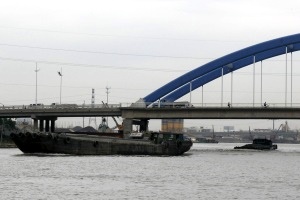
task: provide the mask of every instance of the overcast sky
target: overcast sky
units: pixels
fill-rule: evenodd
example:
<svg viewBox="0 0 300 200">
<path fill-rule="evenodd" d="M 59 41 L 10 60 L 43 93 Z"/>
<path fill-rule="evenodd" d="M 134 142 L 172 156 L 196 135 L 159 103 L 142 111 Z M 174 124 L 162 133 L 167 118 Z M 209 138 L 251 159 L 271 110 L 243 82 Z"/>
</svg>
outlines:
<svg viewBox="0 0 300 200">
<path fill-rule="evenodd" d="M 35 102 L 36 73 L 34 71 L 37 63 L 39 69 L 38 76 L 38 103 L 50 104 L 60 100 L 60 78 L 57 72 L 62 68 L 63 73 L 62 86 L 62 103 L 91 103 L 91 88 L 95 89 L 96 104 L 107 99 L 105 87 L 109 87 L 109 103 L 120 103 L 126 105 L 146 96 L 156 89 L 183 74 L 210 61 L 242 48 L 279 37 L 299 33 L 300 1 L 294 0 L 248 0 L 209 0 L 112 0 L 108 1 L 92 0 L 53 0 L 49 1 L 31 0 L 1 1 L 0 14 L 0 103 L 7 105 L 27 105 Z M 264 62 L 263 71 L 263 100 L 272 103 L 284 103 L 285 82 L 285 56 L 280 56 Z M 233 86 L 233 103 L 252 103 L 253 70 L 250 66 L 234 73 Z M 210 103 L 221 104 L 221 81 L 219 79 L 204 86 L 204 103 Z M 296 86 L 300 84 L 300 70 L 296 66 L 300 63 L 299 53 L 293 53 L 293 60 L 294 86 L 293 103 L 300 103 L 300 95 L 299 90 Z M 230 101 L 230 76 L 225 76 L 224 81 L 224 102 Z M 253 126 L 271 126 L 271 123 L 259 122 L 231 122 L 227 123 L 242 127 L 254 124 Z M 200 88 L 192 93 L 192 104 L 200 104 L 202 100 L 202 92 Z M 257 65 L 256 102 L 260 104 L 260 69 Z M 205 126 L 212 122 L 187 120 L 186 126 Z M 189 94 L 179 99 L 183 101 L 189 100 Z M 222 122 L 213 122 L 218 124 Z"/>
</svg>

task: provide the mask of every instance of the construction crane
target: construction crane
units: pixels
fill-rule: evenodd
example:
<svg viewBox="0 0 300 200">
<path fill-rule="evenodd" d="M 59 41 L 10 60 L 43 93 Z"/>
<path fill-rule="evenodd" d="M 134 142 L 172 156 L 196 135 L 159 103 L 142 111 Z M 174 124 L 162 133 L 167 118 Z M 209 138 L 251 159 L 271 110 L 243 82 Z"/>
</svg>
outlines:
<svg viewBox="0 0 300 200">
<path fill-rule="evenodd" d="M 281 130 L 281 131 L 285 132 L 289 131 L 290 127 L 289 129 L 288 123 L 289 122 L 285 121 L 285 124 L 281 124 L 278 129 L 277 132 Z"/>
<path fill-rule="evenodd" d="M 112 116 L 112 118 L 114 121 L 116 125 L 117 126 L 113 128 L 118 128 L 121 132 L 123 129 L 123 125 L 120 125 L 115 118 L 115 117 Z M 103 102 L 102 100 L 103 105 L 107 108 L 109 108 L 108 104 Z"/>
</svg>

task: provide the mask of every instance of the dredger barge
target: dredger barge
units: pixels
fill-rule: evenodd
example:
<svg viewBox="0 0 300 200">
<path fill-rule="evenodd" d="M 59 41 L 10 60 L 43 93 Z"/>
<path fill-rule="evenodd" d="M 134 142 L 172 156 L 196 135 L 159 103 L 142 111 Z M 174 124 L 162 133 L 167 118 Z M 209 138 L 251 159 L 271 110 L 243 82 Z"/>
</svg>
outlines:
<svg viewBox="0 0 300 200">
<path fill-rule="evenodd" d="M 180 133 L 173 133 L 153 132 L 146 135 L 145 137 L 143 133 L 132 133 L 129 138 L 123 138 L 122 134 L 113 133 L 109 134 L 69 133 L 32 133 L 28 132 L 26 133 L 11 133 L 11 138 L 19 149 L 24 153 L 56 153 L 63 154 L 86 155 L 165 155 L 174 156 L 181 155 L 190 150 L 192 144 L 191 140 Z"/>
</svg>

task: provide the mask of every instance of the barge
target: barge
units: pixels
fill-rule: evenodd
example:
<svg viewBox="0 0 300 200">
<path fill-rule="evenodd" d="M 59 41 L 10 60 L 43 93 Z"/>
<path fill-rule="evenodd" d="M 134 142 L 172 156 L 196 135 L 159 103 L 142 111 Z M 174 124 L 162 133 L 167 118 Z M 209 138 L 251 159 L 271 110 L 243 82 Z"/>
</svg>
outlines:
<svg viewBox="0 0 300 200">
<path fill-rule="evenodd" d="M 252 144 L 248 144 L 241 146 L 237 146 L 233 148 L 236 149 L 246 149 L 263 150 L 275 150 L 277 149 L 277 145 L 272 143 L 272 141 L 267 139 L 254 139 Z"/>
<path fill-rule="evenodd" d="M 175 133 L 153 132 L 148 134 L 146 138 L 143 133 L 138 136 L 134 133 L 134 137 L 124 138 L 123 139 L 122 134 L 111 135 L 107 134 L 103 135 L 99 134 L 77 133 L 11 133 L 11 138 L 19 149 L 24 153 L 51 153 L 81 155 L 163 155 L 174 156 L 181 155 L 190 150 L 192 146 L 192 141 L 181 133 Z"/>
</svg>

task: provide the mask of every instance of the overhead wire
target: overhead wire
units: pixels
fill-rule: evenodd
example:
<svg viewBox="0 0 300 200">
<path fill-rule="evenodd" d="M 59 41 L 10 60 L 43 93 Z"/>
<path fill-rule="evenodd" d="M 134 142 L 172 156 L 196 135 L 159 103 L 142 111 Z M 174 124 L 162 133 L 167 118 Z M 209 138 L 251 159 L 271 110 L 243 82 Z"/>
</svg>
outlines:
<svg viewBox="0 0 300 200">
<path fill-rule="evenodd" d="M 164 58 L 183 59 L 202 59 L 200 60 L 207 59 L 212 59 L 210 58 L 202 58 L 196 57 L 180 56 L 176 56 L 158 55 L 142 54 L 124 53 L 109 52 L 99 51 L 94 51 L 80 50 L 72 49 L 54 48 L 44 47 L 34 46 L 22 45 L 10 44 L 0 43 L 0 46 L 8 46 L 13 47 L 26 48 L 44 50 L 58 51 L 71 52 L 81 53 L 100 54 L 114 55 L 123 56 L 128 56 L 147 57 L 155 57 Z"/>
<path fill-rule="evenodd" d="M 22 62 L 39 63 L 55 65 L 74 66 L 80 67 L 95 68 L 100 68 L 115 69 L 128 70 L 147 71 L 151 71 L 170 72 L 187 72 L 187 70 L 183 70 L 167 69 L 162 68 L 158 69 L 149 68 L 141 67 L 130 67 L 126 66 L 120 67 L 122 66 L 104 65 L 100 65 L 82 64 L 74 63 L 58 62 L 50 61 L 38 60 L 22 59 L 18 58 L 14 58 L 0 57 L 0 60 L 5 60 Z"/>
<path fill-rule="evenodd" d="M 5 46 L 22 48 L 26 48 L 44 50 L 58 51 L 71 52 L 79 53 L 102 54 L 111 55 L 124 56 L 128 56 L 149 57 L 153 57 L 181 59 L 212 59 L 214 58 L 202 58 L 198 57 L 180 56 L 156 55 L 144 54 L 124 53 L 110 52 L 98 51 L 78 50 L 74 49 L 54 48 L 35 46 L 23 45 L 0 43 L 0 46 Z M 97 65 L 70 63 L 47 61 L 38 60 L 40 61 L 33 60 L 14 58 L 10 58 L 0 57 L 1 60 L 7 60 L 23 62 L 30 62 L 48 64 L 63 65 L 68 66 L 89 67 L 100 68 L 115 69 L 130 70 L 153 71 L 177 72 L 187 72 L 187 70 L 181 70 L 167 69 L 159 68 L 161 69 L 146 68 L 130 67 L 126 66 L 124 67 L 108 65 Z M 190 40 L 188 39 L 162 38 L 153 38 L 149 37 L 131 36 L 109 35 L 92 34 L 86 33 L 82 33 L 66 32 L 46 30 L 32 29 L 34 31 L 41 31 L 57 33 L 70 34 L 88 35 L 93 36 L 117 37 L 128 37 L 148 39 L 159 39 L 182 40 Z M 264 75 L 268 75 L 283 76 L 283 73 L 264 73 Z M 239 74 L 247 75 L 249 73 L 235 72 Z M 18 29 L 30 30 L 31 29 L 15 28 Z M 57 86 L 45 86 L 46 87 L 59 87 Z M 271 60 L 276 62 L 281 60 Z M 199 41 L 208 41 L 206 40 L 196 40 Z M 299 76 L 298 74 L 294 74 L 294 76 Z M 68 87 L 67 85 L 63 87 Z M 213 41 L 215 40 L 210 40 Z"/>
<path fill-rule="evenodd" d="M 38 32 L 45 32 L 52 33 L 65 34 L 80 35 L 96 37 L 118 37 L 127 38 L 140 39 L 159 40 L 167 40 L 184 41 L 203 42 L 230 42 L 228 43 L 237 42 L 252 42 L 253 44 L 253 41 L 230 40 L 224 40 L 208 39 L 210 40 L 204 39 L 185 38 L 181 38 L 161 37 L 144 36 L 132 35 L 123 35 L 109 34 L 89 33 L 81 32 L 61 31 L 56 30 L 40 29 L 28 28 L 14 27 L 4 26 L 0 26 L 0 28 L 5 29 L 11 29 L 22 30 Z"/>
<path fill-rule="evenodd" d="M 64 86 L 64 88 L 77 88 L 75 89 L 82 88 L 88 89 L 93 88 L 99 90 L 104 90 L 105 92 L 106 88 L 105 87 L 101 88 L 92 86 Z M 32 84 L 16 83 L 1 83 L 0 81 L 0 85 L 7 85 L 20 86 L 31 87 L 35 87 L 37 86 Z M 146 90 L 150 90 L 152 89 L 138 88 L 135 89 L 131 88 L 119 88 L 117 87 L 112 89 L 117 90 L 130 90 L 135 91 L 140 90 L 144 91 Z M 47 85 L 39 84 L 39 87 L 61 87 L 57 85 Z"/>
</svg>

